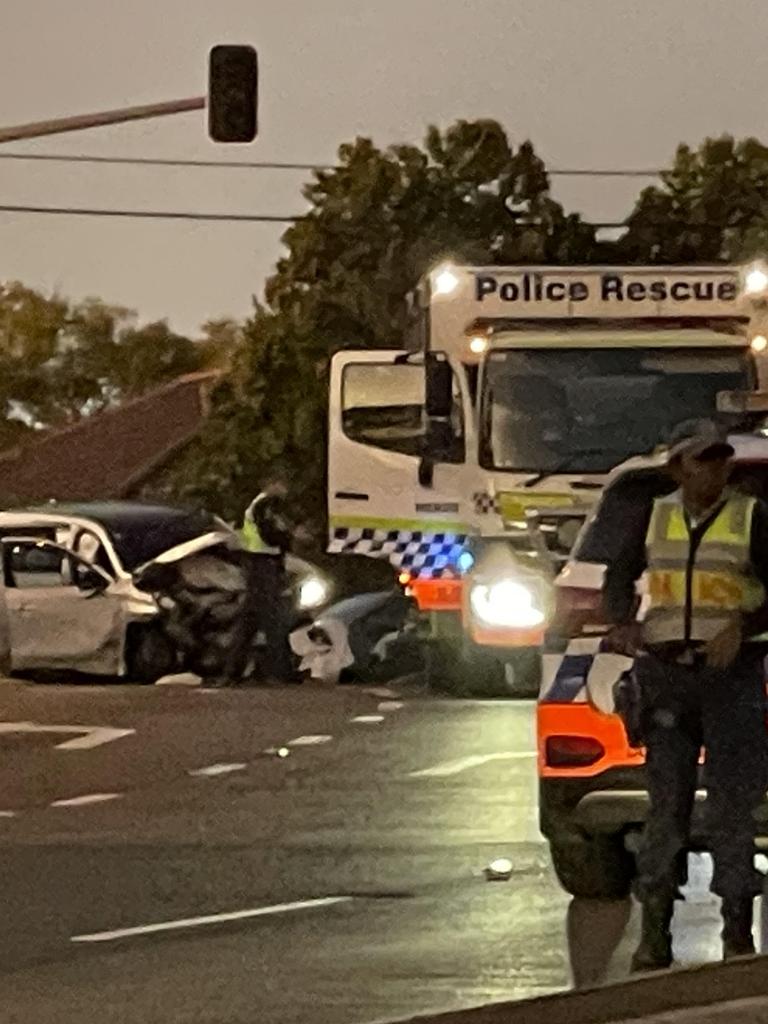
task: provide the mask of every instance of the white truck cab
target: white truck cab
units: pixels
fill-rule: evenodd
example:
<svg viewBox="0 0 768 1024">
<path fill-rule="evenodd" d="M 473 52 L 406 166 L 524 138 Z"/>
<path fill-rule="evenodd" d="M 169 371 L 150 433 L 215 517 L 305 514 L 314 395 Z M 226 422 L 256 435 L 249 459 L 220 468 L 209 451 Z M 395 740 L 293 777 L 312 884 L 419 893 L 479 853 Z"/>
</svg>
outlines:
<svg viewBox="0 0 768 1024">
<path fill-rule="evenodd" d="M 677 422 L 715 414 L 718 392 L 752 390 L 758 383 L 759 344 L 752 345 L 756 288 L 744 287 L 745 271 L 736 267 L 462 267 L 444 264 L 427 275 L 411 298 L 412 327 L 402 349 L 341 351 L 333 358 L 330 388 L 329 471 L 330 549 L 385 557 L 400 569 L 438 633 L 449 621 L 453 664 L 456 644 L 493 649 L 498 665 L 505 649 L 538 647 L 546 630 L 547 610 L 536 625 L 508 591 L 486 590 L 483 602 L 471 600 L 485 548 L 511 552 L 524 573 L 534 566 L 553 576 L 612 467 L 635 454 L 652 451 Z"/>
</svg>

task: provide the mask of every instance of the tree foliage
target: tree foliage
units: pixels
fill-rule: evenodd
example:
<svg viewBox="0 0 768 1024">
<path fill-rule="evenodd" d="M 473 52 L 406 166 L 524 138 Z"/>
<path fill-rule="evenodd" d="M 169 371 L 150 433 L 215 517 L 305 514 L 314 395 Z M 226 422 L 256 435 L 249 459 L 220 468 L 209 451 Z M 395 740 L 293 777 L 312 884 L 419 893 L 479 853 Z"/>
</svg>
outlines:
<svg viewBox="0 0 768 1024">
<path fill-rule="evenodd" d="M 742 260 L 767 251 L 768 235 L 768 148 L 752 137 L 738 142 L 726 134 L 718 138 L 708 138 L 695 150 L 684 144 L 678 148 L 672 167 L 661 175 L 660 184 L 644 189 L 628 220 L 629 230 L 619 246 L 620 257 L 630 262 L 684 264 Z"/>
</svg>

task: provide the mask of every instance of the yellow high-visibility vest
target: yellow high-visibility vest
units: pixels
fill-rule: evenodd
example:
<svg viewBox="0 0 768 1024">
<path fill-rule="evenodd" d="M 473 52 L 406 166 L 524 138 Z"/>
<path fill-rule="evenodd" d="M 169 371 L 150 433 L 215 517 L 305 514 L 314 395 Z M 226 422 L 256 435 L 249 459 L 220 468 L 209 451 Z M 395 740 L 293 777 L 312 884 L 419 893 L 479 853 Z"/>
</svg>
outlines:
<svg viewBox="0 0 768 1024">
<path fill-rule="evenodd" d="M 248 551 L 255 553 L 268 554 L 279 554 L 279 549 L 269 546 L 262 537 L 255 523 L 246 517 L 239 532 L 239 535 L 244 548 Z"/>
<path fill-rule="evenodd" d="M 655 500 L 646 538 L 647 584 L 647 609 L 643 626 L 645 642 L 652 644 L 679 641 L 708 641 L 731 621 L 735 612 L 754 611 L 765 602 L 765 590 L 753 573 L 750 555 L 751 530 L 755 499 L 737 494 L 731 495 L 707 527 L 690 565 L 690 540 L 683 507 L 679 493 Z"/>
</svg>

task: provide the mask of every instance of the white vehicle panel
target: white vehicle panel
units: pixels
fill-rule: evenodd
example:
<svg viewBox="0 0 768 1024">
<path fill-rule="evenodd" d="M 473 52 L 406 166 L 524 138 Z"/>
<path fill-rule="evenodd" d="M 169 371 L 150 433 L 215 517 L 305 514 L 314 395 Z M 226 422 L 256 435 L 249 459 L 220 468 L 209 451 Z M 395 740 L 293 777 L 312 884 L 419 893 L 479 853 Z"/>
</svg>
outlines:
<svg viewBox="0 0 768 1024">
<path fill-rule="evenodd" d="M 107 675 L 116 675 L 122 671 L 125 633 L 125 608 L 122 596 L 106 591 L 85 592 L 74 586 L 63 585 L 58 587 L 7 587 L 6 594 L 12 670 L 41 669 L 69 669 Z"/>
</svg>

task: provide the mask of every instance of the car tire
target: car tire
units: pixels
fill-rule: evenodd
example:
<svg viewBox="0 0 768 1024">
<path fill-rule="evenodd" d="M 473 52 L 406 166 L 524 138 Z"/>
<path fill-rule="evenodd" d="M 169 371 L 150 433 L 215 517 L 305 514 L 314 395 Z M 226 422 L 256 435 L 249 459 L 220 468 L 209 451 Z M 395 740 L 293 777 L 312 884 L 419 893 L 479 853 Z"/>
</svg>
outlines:
<svg viewBox="0 0 768 1024">
<path fill-rule="evenodd" d="M 171 641 L 157 627 L 146 626 L 135 628 L 129 632 L 126 655 L 127 680 L 143 684 L 152 684 L 165 675 L 173 673 L 178 667 L 176 651 Z"/>
<path fill-rule="evenodd" d="M 634 857 L 625 849 L 622 835 L 602 835 L 580 839 L 570 839 L 561 842 L 550 840 L 550 849 L 554 870 L 563 889 L 572 896 L 585 899 L 619 900 L 624 899 L 629 895 L 635 871 Z"/>
</svg>

